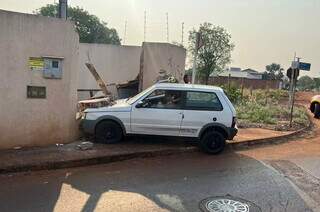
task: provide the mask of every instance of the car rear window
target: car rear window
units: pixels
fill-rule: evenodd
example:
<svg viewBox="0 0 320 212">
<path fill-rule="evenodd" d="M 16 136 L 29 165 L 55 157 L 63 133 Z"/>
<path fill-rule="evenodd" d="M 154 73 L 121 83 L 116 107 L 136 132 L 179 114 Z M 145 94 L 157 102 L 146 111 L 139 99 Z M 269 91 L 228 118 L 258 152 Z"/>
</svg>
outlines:
<svg viewBox="0 0 320 212">
<path fill-rule="evenodd" d="M 222 111 L 223 109 L 223 107 L 216 93 L 208 92 L 204 92 L 188 91 L 186 96 L 186 100 L 185 105 L 186 109 L 195 110 L 203 110 Z"/>
</svg>

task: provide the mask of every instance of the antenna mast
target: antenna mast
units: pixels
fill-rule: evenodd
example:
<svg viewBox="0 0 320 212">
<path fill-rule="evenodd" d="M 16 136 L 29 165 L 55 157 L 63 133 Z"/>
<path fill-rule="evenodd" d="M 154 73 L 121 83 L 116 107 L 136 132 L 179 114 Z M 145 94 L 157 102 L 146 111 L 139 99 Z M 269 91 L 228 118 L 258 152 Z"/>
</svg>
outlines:
<svg viewBox="0 0 320 212">
<path fill-rule="evenodd" d="M 182 30 L 181 41 L 182 47 L 184 44 L 184 22 L 182 22 Z"/>
<path fill-rule="evenodd" d="M 148 12 L 144 11 L 144 43 L 146 40 L 146 29 L 147 17 L 147 13 Z"/>
<path fill-rule="evenodd" d="M 123 40 L 123 44 L 127 43 L 126 42 L 127 26 L 127 19 L 125 22 L 124 35 Z"/>
<path fill-rule="evenodd" d="M 167 41 L 169 44 L 169 16 L 167 12 L 166 15 L 166 22 L 167 36 Z"/>
</svg>

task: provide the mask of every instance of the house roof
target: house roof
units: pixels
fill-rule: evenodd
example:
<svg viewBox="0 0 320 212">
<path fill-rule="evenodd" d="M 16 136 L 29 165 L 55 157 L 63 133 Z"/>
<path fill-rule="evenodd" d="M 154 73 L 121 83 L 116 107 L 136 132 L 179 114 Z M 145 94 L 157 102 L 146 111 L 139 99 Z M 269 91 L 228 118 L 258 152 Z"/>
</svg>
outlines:
<svg viewBox="0 0 320 212">
<path fill-rule="evenodd" d="M 242 72 L 255 73 L 260 73 L 257 71 L 249 68 L 247 69 L 242 70 Z"/>
</svg>

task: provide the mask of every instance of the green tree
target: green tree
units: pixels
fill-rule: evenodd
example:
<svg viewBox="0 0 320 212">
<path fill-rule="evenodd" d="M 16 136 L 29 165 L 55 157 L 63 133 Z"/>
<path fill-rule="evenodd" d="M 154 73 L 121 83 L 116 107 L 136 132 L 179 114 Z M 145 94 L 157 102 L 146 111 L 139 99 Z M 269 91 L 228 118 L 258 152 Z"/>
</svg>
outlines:
<svg viewBox="0 0 320 212">
<path fill-rule="evenodd" d="M 264 79 L 275 80 L 282 80 L 282 79 L 284 76 L 283 72 L 284 70 L 281 66 L 280 64 L 273 63 L 271 64 L 266 66 L 266 70 L 263 75 Z"/>
<path fill-rule="evenodd" d="M 198 76 L 203 80 L 206 85 L 208 82 L 210 75 L 214 73 L 218 73 L 224 70 L 226 65 L 231 62 L 231 53 L 234 48 L 234 44 L 231 41 L 231 36 L 224 28 L 219 26 L 215 26 L 210 23 L 201 24 L 198 32 L 200 32 L 202 41 L 203 43 L 203 47 L 199 49 L 197 63 Z M 194 29 L 189 32 L 189 49 L 192 54 L 196 53 L 195 52 L 196 35 L 197 31 Z"/>
<path fill-rule="evenodd" d="M 315 87 L 317 90 L 318 92 L 320 89 L 320 78 L 315 78 L 313 79 L 315 83 Z"/>
<path fill-rule="evenodd" d="M 297 83 L 297 87 L 299 90 L 303 90 L 303 91 L 307 90 L 311 90 L 315 88 L 316 87 L 316 83 L 315 82 L 311 77 L 307 76 L 303 76 L 299 78 Z"/>
<path fill-rule="evenodd" d="M 80 42 L 85 43 L 100 43 L 120 45 L 121 41 L 116 30 L 112 28 L 107 28 L 107 23 L 100 20 L 97 16 L 89 14 L 88 12 L 81 8 L 77 7 L 68 7 L 68 19 L 74 21 L 76 28 L 80 38 Z M 58 4 L 49 4 L 43 7 L 42 7 L 35 11 L 36 14 L 51 17 L 57 17 L 58 13 Z"/>
</svg>

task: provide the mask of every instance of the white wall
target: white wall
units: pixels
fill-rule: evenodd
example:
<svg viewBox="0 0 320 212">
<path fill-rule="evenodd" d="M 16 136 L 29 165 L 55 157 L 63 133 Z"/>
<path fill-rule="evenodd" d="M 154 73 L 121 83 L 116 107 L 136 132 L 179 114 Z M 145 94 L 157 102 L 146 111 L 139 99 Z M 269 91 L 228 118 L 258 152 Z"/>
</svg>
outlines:
<svg viewBox="0 0 320 212">
<path fill-rule="evenodd" d="M 78 126 L 75 120 L 77 97 L 77 80 L 79 39 L 74 27 L 73 23 L 53 18 L 49 18 L 0 10 L 0 118 L 0 148 L 10 148 L 16 146 L 33 146 L 60 143 L 66 143 L 72 141 L 76 138 L 78 131 Z M 33 57 L 50 56 L 63 57 L 63 75 L 62 79 L 43 79 L 41 71 L 31 71 L 28 65 L 28 61 L 29 57 Z M 28 99 L 26 89 L 27 85 L 40 86 L 45 86 L 47 94 L 46 99 Z"/>
</svg>

